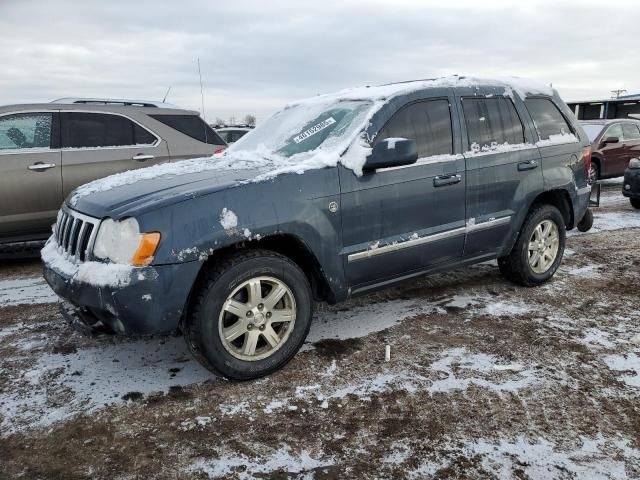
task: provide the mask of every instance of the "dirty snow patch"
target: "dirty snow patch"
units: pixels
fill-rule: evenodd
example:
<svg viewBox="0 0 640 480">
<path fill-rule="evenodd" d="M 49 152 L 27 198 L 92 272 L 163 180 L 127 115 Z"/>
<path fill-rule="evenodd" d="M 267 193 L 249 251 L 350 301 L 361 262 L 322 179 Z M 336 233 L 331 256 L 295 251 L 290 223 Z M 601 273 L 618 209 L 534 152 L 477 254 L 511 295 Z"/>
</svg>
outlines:
<svg viewBox="0 0 640 480">
<path fill-rule="evenodd" d="M 465 390 L 473 385 L 490 389 L 497 392 L 509 391 L 513 392 L 532 385 L 537 380 L 533 370 L 525 370 L 520 364 L 500 364 L 495 356 L 482 353 L 472 353 L 463 348 L 456 348 L 445 352 L 441 358 L 431 364 L 431 370 L 438 372 L 444 378 L 434 381 L 428 389 L 430 393 L 441 392 L 449 392 L 457 390 Z M 494 378 L 497 374 L 501 378 Z"/>
<path fill-rule="evenodd" d="M 55 303 L 58 301 L 58 297 L 51 289 L 42 277 L 33 277 L 31 278 L 4 280 L 0 280 L 0 307 L 27 304 L 34 304 Z"/>
<path fill-rule="evenodd" d="M 282 471 L 288 474 L 299 474 L 324 467 L 328 467 L 334 464 L 334 458 L 313 458 L 309 452 L 304 450 L 297 454 L 285 447 L 263 455 L 250 458 L 244 455 L 224 455 L 216 459 L 197 459 L 188 469 L 188 473 L 203 473 L 211 478 L 236 478 L 243 480 L 262 478 L 275 471 Z M 306 476 L 303 478 L 312 478 Z"/>
<path fill-rule="evenodd" d="M 604 357 L 604 361 L 611 370 L 617 371 L 622 373 L 620 379 L 627 385 L 633 387 L 640 387 L 640 356 L 636 353 L 629 353 L 622 355 L 609 355 Z"/>
<path fill-rule="evenodd" d="M 212 374 L 193 360 L 182 338 L 168 337 L 104 345 L 67 354 L 42 353 L 34 365 L 25 371 L 21 379 L 14 382 L 13 388 L 9 391 L 0 392 L 0 401 L 4 419 L 0 428 L 4 433 L 17 431 L 36 426 L 46 426 L 58 421 L 62 421 L 81 413 L 89 413 L 109 404 L 126 403 L 122 397 L 129 393 L 134 392 L 146 395 L 155 392 L 168 392 L 170 386 L 183 386 L 201 382 L 212 378 Z"/>
</svg>

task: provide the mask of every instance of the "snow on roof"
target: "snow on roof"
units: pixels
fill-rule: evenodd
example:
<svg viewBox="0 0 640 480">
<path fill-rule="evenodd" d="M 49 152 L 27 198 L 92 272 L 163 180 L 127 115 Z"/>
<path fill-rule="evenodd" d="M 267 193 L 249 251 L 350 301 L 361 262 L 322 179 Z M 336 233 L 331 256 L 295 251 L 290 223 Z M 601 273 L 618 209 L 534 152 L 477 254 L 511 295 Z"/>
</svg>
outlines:
<svg viewBox="0 0 640 480">
<path fill-rule="evenodd" d="M 372 148 L 361 137 L 361 133 L 372 117 L 389 99 L 396 96 L 430 88 L 449 87 L 478 87 L 482 86 L 503 87 L 505 96 L 513 97 L 516 93 L 522 100 L 529 94 L 553 95 L 553 88 L 541 83 L 516 77 L 510 77 L 499 79 L 485 79 L 474 77 L 451 76 L 433 79 L 414 81 L 370 87 L 359 87 L 314 97 L 290 104 L 284 110 L 301 105 L 303 115 L 293 116 L 299 119 L 298 129 L 302 129 L 309 119 L 304 113 L 310 109 L 313 113 L 312 118 L 323 108 L 342 101 L 367 101 L 371 104 L 348 134 L 331 146 L 321 147 L 286 157 L 268 149 L 263 145 L 248 151 L 242 150 L 242 140 L 221 154 L 207 158 L 178 161 L 120 173 L 88 183 L 75 190 L 70 199 L 70 203 L 73 207 L 81 197 L 154 178 L 192 174 L 210 170 L 250 170 L 252 175 L 262 169 L 269 171 L 246 180 L 260 181 L 286 173 L 302 173 L 308 170 L 331 166 L 335 166 L 340 162 L 347 168 L 352 169 L 357 175 L 361 175 L 365 161 Z M 255 132 L 268 127 L 266 121 Z"/>
<path fill-rule="evenodd" d="M 455 75 L 431 79 L 410 81 L 374 86 L 368 86 L 345 89 L 334 93 L 324 94 L 294 102 L 287 106 L 310 103 L 355 100 L 363 100 L 382 101 L 400 95 L 431 88 L 468 87 L 478 87 L 483 86 L 504 87 L 506 95 L 515 92 L 523 99 L 529 94 L 553 95 L 553 89 L 549 86 L 538 81 L 517 77 L 483 78 L 471 76 L 461 76 Z"/>
</svg>

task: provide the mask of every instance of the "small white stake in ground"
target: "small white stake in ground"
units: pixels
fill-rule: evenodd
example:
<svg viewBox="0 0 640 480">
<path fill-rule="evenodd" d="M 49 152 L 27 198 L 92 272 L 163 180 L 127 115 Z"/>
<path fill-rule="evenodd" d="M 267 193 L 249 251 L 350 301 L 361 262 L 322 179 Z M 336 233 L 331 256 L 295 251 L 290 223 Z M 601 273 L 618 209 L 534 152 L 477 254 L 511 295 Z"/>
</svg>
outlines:
<svg viewBox="0 0 640 480">
<path fill-rule="evenodd" d="M 389 362 L 390 360 L 390 355 L 391 349 L 390 345 L 386 345 L 385 350 L 385 362 Z"/>
</svg>

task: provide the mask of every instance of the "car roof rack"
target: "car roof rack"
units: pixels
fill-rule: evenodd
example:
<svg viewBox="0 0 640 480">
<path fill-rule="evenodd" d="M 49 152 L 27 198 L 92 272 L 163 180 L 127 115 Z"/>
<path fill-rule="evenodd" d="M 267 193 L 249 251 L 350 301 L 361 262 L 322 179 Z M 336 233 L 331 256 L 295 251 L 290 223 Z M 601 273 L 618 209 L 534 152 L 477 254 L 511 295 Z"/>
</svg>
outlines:
<svg viewBox="0 0 640 480">
<path fill-rule="evenodd" d="M 65 104 L 79 104 L 102 105 L 113 105 L 141 107 L 166 108 L 179 108 L 174 105 L 162 102 L 141 100 L 120 99 L 98 98 L 80 98 L 70 97 L 68 98 L 62 98 L 54 100 L 50 103 Z"/>
</svg>

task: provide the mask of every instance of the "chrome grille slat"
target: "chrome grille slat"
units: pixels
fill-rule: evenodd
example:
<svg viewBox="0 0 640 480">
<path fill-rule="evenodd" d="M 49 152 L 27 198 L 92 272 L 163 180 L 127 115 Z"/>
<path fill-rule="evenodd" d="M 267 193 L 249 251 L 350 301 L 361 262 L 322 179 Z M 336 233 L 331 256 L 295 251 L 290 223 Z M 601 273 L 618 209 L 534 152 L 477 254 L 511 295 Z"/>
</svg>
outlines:
<svg viewBox="0 0 640 480">
<path fill-rule="evenodd" d="M 76 247 L 77 247 L 79 231 L 82 225 L 82 220 L 75 218 L 72 224 L 70 231 L 70 235 L 69 239 L 68 250 L 71 255 L 76 256 Z"/>
<path fill-rule="evenodd" d="M 83 260 L 83 252 L 82 248 L 83 248 L 84 239 L 89 223 L 83 221 L 77 238 L 76 247 L 74 250 L 74 255 L 82 260 Z"/>
<path fill-rule="evenodd" d="M 61 222 L 59 231 L 59 235 L 58 244 L 62 245 L 64 237 L 65 228 L 69 218 L 67 214 L 63 213 L 62 221 Z"/>
<path fill-rule="evenodd" d="M 55 238 L 60 249 L 75 260 L 84 261 L 88 258 L 90 250 L 92 249 L 100 220 L 95 218 L 84 215 L 64 207 L 59 220 L 56 225 L 55 232 Z"/>
</svg>

